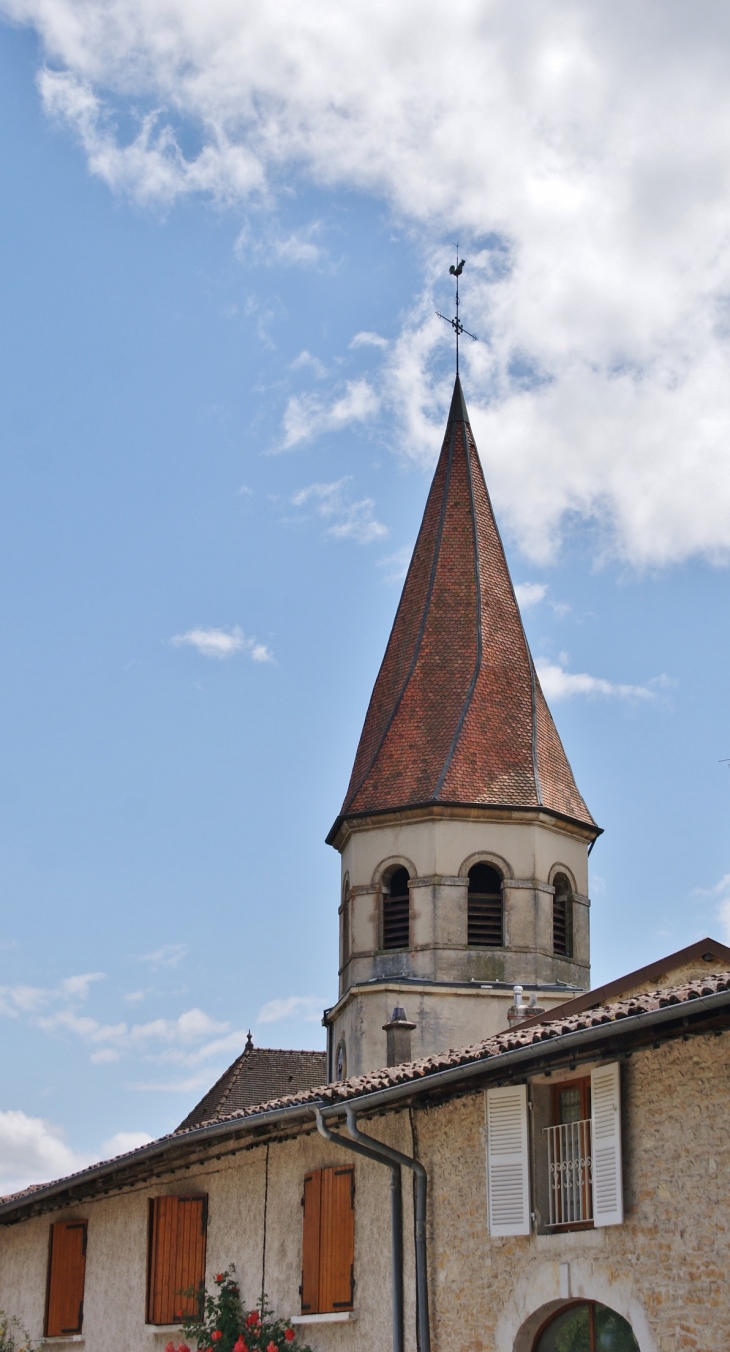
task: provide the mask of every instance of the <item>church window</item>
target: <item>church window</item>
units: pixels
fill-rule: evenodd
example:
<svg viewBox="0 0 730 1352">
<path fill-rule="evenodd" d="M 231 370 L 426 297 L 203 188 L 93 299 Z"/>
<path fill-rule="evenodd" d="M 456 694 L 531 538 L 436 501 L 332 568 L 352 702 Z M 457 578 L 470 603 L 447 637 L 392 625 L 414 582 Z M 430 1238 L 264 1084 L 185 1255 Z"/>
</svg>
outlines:
<svg viewBox="0 0 730 1352">
<path fill-rule="evenodd" d="M 503 947 L 503 923 L 502 876 L 493 866 L 479 862 L 470 869 L 468 877 L 468 946 L 473 947 Z"/>
<path fill-rule="evenodd" d="M 409 914 L 410 908 L 409 885 L 409 872 L 402 867 L 395 870 L 391 876 L 383 900 L 383 926 L 382 945 L 384 949 L 395 949 L 408 948 L 410 943 L 410 929 Z"/>
<path fill-rule="evenodd" d="M 348 961 L 350 956 L 350 890 L 349 879 L 346 877 L 343 888 L 341 915 L 341 968 L 344 968 Z"/>
<path fill-rule="evenodd" d="M 347 1066 L 346 1045 L 343 1037 L 338 1044 L 336 1052 L 336 1059 L 335 1072 L 337 1081 L 344 1081 L 347 1077 Z"/>
<path fill-rule="evenodd" d="M 596 1302 L 576 1302 L 558 1311 L 540 1333 L 534 1346 L 534 1352 L 605 1352 L 639 1352 L 638 1344 L 629 1323 L 615 1311 Z"/>
<path fill-rule="evenodd" d="M 87 1222 L 83 1220 L 56 1223 L 50 1226 L 50 1236 L 48 1276 L 44 1336 L 55 1337 L 81 1334 L 82 1329 L 87 1236 Z"/>
<path fill-rule="evenodd" d="M 326 1168 L 312 1171 L 305 1176 L 302 1200 L 303 1216 L 302 1280 L 300 1288 L 302 1314 L 331 1313 L 353 1309 L 354 1299 L 354 1204 L 355 1184 L 354 1167 Z"/>
<path fill-rule="evenodd" d="M 207 1224 L 207 1197 L 203 1195 L 190 1196 L 161 1196 L 149 1200 L 147 1323 L 161 1325 L 179 1322 L 183 1318 L 199 1315 L 204 1290 Z M 200 1296 L 180 1294 L 191 1289 L 200 1292 Z"/>
<path fill-rule="evenodd" d="M 555 891 L 553 899 L 553 951 L 556 956 L 573 957 L 573 934 L 571 885 L 565 873 L 557 873 L 553 881 Z"/>
</svg>

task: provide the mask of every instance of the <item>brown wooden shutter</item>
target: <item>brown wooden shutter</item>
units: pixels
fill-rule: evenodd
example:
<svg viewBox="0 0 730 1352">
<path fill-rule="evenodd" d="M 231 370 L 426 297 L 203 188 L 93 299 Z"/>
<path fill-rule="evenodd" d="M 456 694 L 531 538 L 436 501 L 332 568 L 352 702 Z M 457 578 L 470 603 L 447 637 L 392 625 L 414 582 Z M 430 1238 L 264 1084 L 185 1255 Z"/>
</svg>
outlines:
<svg viewBox="0 0 730 1352">
<path fill-rule="evenodd" d="M 322 1172 L 321 1199 L 319 1303 L 320 1313 L 352 1309 L 354 1297 L 354 1168 L 326 1168 Z"/>
<path fill-rule="evenodd" d="M 322 1170 L 315 1170 L 305 1176 L 302 1201 L 303 1209 L 303 1238 L 302 1261 L 301 1309 L 303 1314 L 319 1313 L 320 1230 L 321 1190 Z"/>
<path fill-rule="evenodd" d="M 153 1324 L 171 1324 L 199 1313 L 200 1305 L 198 1296 L 184 1296 L 180 1293 L 193 1287 L 199 1293 L 204 1289 L 207 1221 L 207 1198 L 203 1196 L 182 1197 L 171 1196 L 150 1199 L 147 1322 Z"/>
<path fill-rule="evenodd" d="M 57 1222 L 50 1227 L 49 1257 L 45 1329 L 45 1337 L 78 1334 L 82 1332 L 87 1228 L 87 1221 Z"/>
</svg>

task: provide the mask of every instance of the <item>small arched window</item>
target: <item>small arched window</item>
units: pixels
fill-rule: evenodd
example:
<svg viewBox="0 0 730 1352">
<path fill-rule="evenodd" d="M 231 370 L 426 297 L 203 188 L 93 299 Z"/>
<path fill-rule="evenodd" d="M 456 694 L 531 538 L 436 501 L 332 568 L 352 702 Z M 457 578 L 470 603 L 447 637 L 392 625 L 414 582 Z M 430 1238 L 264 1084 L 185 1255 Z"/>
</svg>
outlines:
<svg viewBox="0 0 730 1352">
<path fill-rule="evenodd" d="M 573 957 L 572 890 L 570 882 L 564 873 L 557 873 L 553 880 L 555 891 L 553 899 L 553 951 L 556 956 Z"/>
<path fill-rule="evenodd" d="M 335 1075 L 337 1081 L 344 1081 L 347 1077 L 347 1061 L 345 1040 L 343 1037 L 337 1046 L 336 1055 Z"/>
<path fill-rule="evenodd" d="M 395 870 L 389 880 L 383 900 L 383 949 L 409 948 L 410 944 L 410 935 L 409 912 L 410 908 L 409 885 L 409 874 L 407 869 L 402 867 Z"/>
<path fill-rule="evenodd" d="M 615 1311 L 596 1302 L 577 1302 L 560 1310 L 541 1331 L 534 1346 L 534 1352 L 562 1352 L 565 1348 L 573 1352 L 591 1352 L 595 1349 L 605 1349 L 609 1352 L 639 1352 L 638 1344 L 629 1323 Z"/>
<path fill-rule="evenodd" d="M 341 914 L 341 967 L 345 966 L 349 959 L 350 953 L 350 891 L 349 878 L 346 876 L 343 887 Z"/>
<path fill-rule="evenodd" d="M 503 921 L 502 876 L 494 866 L 479 862 L 468 871 L 468 946 L 473 947 L 502 947 L 504 942 Z"/>
</svg>

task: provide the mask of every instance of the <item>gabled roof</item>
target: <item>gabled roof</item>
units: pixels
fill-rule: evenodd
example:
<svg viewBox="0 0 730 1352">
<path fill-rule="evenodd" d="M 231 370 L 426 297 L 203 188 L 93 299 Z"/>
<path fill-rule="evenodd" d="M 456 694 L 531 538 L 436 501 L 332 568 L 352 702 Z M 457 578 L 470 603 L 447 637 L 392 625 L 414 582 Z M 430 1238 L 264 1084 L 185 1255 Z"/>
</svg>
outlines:
<svg viewBox="0 0 730 1352">
<path fill-rule="evenodd" d="M 244 1051 L 191 1111 L 176 1130 L 181 1132 L 206 1122 L 222 1120 L 238 1110 L 287 1094 L 295 1094 L 304 1089 L 321 1084 L 326 1078 L 326 1053 L 322 1051 L 309 1051 L 255 1048 L 249 1035 Z"/>
<path fill-rule="evenodd" d="M 189 1167 L 190 1154 L 207 1148 L 219 1152 L 223 1139 L 273 1128 L 278 1132 L 284 1123 L 312 1122 L 315 1105 L 331 1117 L 344 1103 L 357 1101 L 358 1112 L 376 1111 L 440 1092 L 459 1092 L 462 1088 L 500 1080 L 519 1064 L 518 1074 L 537 1073 L 543 1065 L 581 1056 L 598 1057 L 607 1043 L 616 1055 L 618 1037 L 633 1045 L 651 1046 L 663 1038 L 686 1038 L 692 1029 L 700 1033 L 727 1027 L 730 1020 L 730 970 L 676 986 L 641 992 L 622 1001 L 601 1005 L 588 1012 L 575 1013 L 555 1023 L 522 1024 L 479 1043 L 415 1061 L 381 1069 L 344 1081 L 316 1086 L 263 1103 L 237 1109 L 224 1118 L 190 1127 L 54 1182 L 32 1186 L 11 1196 L 0 1198 L 0 1223 L 11 1223 L 42 1208 L 69 1205 L 78 1198 L 102 1195 L 115 1189 L 138 1185 L 140 1178 L 159 1177 L 167 1161 L 171 1168 Z"/>
<path fill-rule="evenodd" d="M 570 1017 L 606 1004 L 611 1001 L 657 986 L 678 985 L 683 969 L 686 980 L 730 968 L 730 948 L 709 937 L 707 937 L 610 982 L 569 999 L 521 1022 L 520 1027 L 549 1022 L 560 1022 Z"/>
<path fill-rule="evenodd" d="M 580 794 L 539 683 L 527 642 L 460 384 L 457 376 L 443 445 L 390 637 L 368 708 L 345 801 L 328 839 L 332 844 L 343 819 L 427 804 L 481 805 L 545 809 L 599 831 Z"/>
</svg>

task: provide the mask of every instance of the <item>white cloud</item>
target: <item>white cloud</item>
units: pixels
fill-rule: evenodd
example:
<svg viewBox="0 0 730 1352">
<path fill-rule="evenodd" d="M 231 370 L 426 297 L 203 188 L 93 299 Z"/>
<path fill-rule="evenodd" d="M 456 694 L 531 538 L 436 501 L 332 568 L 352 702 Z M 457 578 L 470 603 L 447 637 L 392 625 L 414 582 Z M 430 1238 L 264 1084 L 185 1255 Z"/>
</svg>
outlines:
<svg viewBox="0 0 730 1352">
<path fill-rule="evenodd" d="M 280 233 L 275 220 L 269 220 L 267 229 L 262 230 L 260 224 L 256 230 L 249 224 L 244 227 L 236 240 L 235 251 L 240 258 L 250 259 L 252 255 L 258 264 L 270 267 L 278 263 L 293 266 L 314 266 L 324 262 L 327 255 L 325 249 L 314 241 L 322 229 L 322 223 L 316 220 L 285 234 Z"/>
<path fill-rule="evenodd" d="M 379 560 L 377 565 L 387 570 L 383 580 L 388 584 L 396 584 L 404 580 L 408 569 L 414 548 L 413 543 L 401 547 L 392 554 Z"/>
<path fill-rule="evenodd" d="M 121 1131 L 116 1133 L 100 1147 L 103 1159 L 110 1159 L 122 1154 L 127 1153 L 151 1142 L 153 1138 L 146 1132 L 129 1132 Z"/>
<path fill-rule="evenodd" d="M 547 586 L 543 584 L 531 583 L 517 583 L 514 588 L 517 601 L 522 610 L 529 608 L 540 603 L 545 597 L 547 590 Z"/>
<path fill-rule="evenodd" d="M 730 873 L 726 873 L 715 886 L 709 889 L 695 889 L 696 894 L 714 898 L 718 902 L 716 917 L 721 926 L 725 941 L 730 944 Z"/>
<path fill-rule="evenodd" d="M 352 476 L 346 476 L 339 480 L 328 483 L 314 483 L 297 491 L 291 498 L 292 505 L 301 508 L 310 503 L 319 517 L 329 522 L 326 533 L 340 539 L 351 539 L 360 544 L 368 544 L 387 535 L 387 528 L 374 517 L 375 501 L 368 497 L 355 501 L 350 500 L 348 488 Z"/>
<path fill-rule="evenodd" d="M 42 1119 L 30 1116 L 19 1110 L 0 1111 L 0 1195 L 20 1190 L 31 1184 L 54 1180 L 76 1171 L 93 1162 L 96 1157 L 73 1151 L 65 1141 L 61 1129 Z"/>
<path fill-rule="evenodd" d="M 311 440 L 325 432 L 338 431 L 355 422 L 367 422 L 376 416 L 380 407 L 380 399 L 367 379 L 361 378 L 346 382 L 345 392 L 329 403 L 318 395 L 308 394 L 292 396 L 288 401 L 283 420 L 284 434 L 280 448 L 287 449 Z"/>
<path fill-rule="evenodd" d="M 325 1003 L 320 997 L 312 996 L 300 997 L 294 996 L 283 998 L 274 998 L 263 1005 L 257 1016 L 256 1022 L 261 1024 L 277 1022 L 290 1019 L 299 1019 L 307 1022 L 320 1023 Z"/>
<path fill-rule="evenodd" d="M 319 380 L 328 374 L 327 369 L 319 359 L 311 354 L 308 350 L 304 349 L 290 364 L 290 369 L 295 370 L 309 368 Z"/>
<path fill-rule="evenodd" d="M 349 345 L 350 349 L 356 349 L 365 346 L 370 346 L 383 349 L 388 348 L 388 340 L 375 332 L 369 331 L 360 331 L 354 335 Z"/>
<path fill-rule="evenodd" d="M 130 1082 L 128 1088 L 141 1092 L 158 1092 L 193 1093 L 210 1087 L 211 1072 L 206 1071 L 175 1081 L 150 1081 Z"/>
<path fill-rule="evenodd" d="M 647 701 L 655 699 L 655 692 L 646 686 L 613 683 L 586 673 L 571 673 L 565 670 L 564 666 L 541 659 L 537 659 L 535 664 L 542 688 L 548 701 L 557 701 L 577 696 L 600 697 L 612 697 L 627 700 Z"/>
<path fill-rule="evenodd" d="M 188 945 L 180 944 L 167 944 L 156 950 L 139 956 L 139 961 L 149 964 L 153 969 L 163 967 L 177 967 L 188 953 Z"/>
<path fill-rule="evenodd" d="M 20 1014 L 34 1014 L 60 1000 L 84 1002 L 88 997 L 91 984 L 104 979 L 105 973 L 93 973 L 68 977 L 62 980 L 58 988 L 39 988 L 21 984 L 13 986 L 0 986 L 0 1014 L 16 1018 Z"/>
<path fill-rule="evenodd" d="M 106 974 L 97 972 L 65 978 L 61 984 L 62 992 L 70 998 L 83 1001 L 88 998 L 90 985 L 104 979 Z"/>
<path fill-rule="evenodd" d="M 246 638 L 239 626 L 234 626 L 231 630 L 195 628 L 183 634 L 173 636 L 170 641 L 173 646 L 192 646 L 202 655 L 209 658 L 226 659 L 241 651 L 247 652 L 255 662 L 275 662 L 274 656 L 268 646 L 259 642 L 254 638 Z"/>
<path fill-rule="evenodd" d="M 296 182 L 367 194 L 388 205 L 416 242 L 471 237 L 463 295 L 465 320 L 484 340 L 464 348 L 464 367 L 470 406 L 500 515 L 533 559 L 547 560 L 573 515 L 599 523 L 603 543 L 638 565 L 664 564 L 698 554 L 719 562 L 730 557 L 730 268 L 729 13 L 726 7 L 644 0 L 640 23 L 632 0 L 589 6 L 577 0 L 499 0 L 453 7 L 426 0 L 419 7 L 310 0 L 310 4 L 171 0 L 0 0 L 8 18 L 35 26 L 49 60 L 38 83 L 46 111 L 71 128 L 84 148 L 91 171 L 116 191 L 162 207 L 185 194 L 201 193 L 272 215 L 279 185 Z M 379 397 L 394 411 L 416 458 L 429 459 L 442 431 L 444 399 L 435 395 L 435 364 L 452 337 L 431 312 L 450 303 L 443 252 L 422 245 L 423 292 L 385 356 L 381 397 L 370 385 L 331 404 L 293 400 L 286 412 L 283 440 L 287 446 L 376 414 Z M 257 247 L 277 260 L 311 264 L 319 260 L 318 222 L 288 234 L 259 230 Z M 179 120 L 200 130 L 201 149 L 187 158 L 175 137 Z"/>
</svg>

